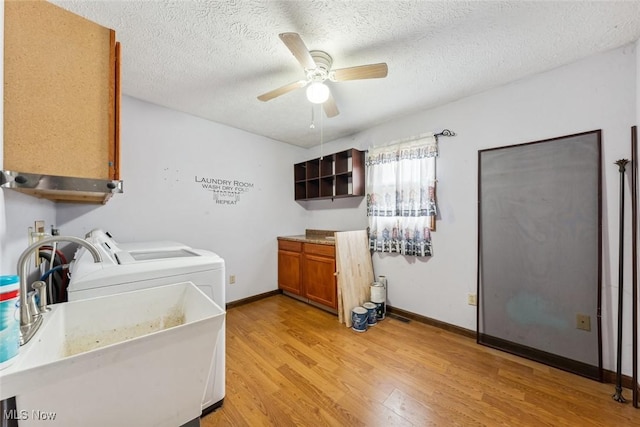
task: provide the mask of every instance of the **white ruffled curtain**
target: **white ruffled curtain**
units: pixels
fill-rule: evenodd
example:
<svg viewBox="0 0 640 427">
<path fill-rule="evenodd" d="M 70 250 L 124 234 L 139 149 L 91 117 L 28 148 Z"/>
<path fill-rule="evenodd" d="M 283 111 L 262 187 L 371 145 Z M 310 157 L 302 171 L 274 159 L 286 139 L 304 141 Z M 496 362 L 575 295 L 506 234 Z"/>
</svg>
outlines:
<svg viewBox="0 0 640 427">
<path fill-rule="evenodd" d="M 397 252 L 405 255 L 424 256 L 432 256 L 431 225 L 436 213 L 435 188 L 436 179 L 435 170 L 435 159 L 438 153 L 436 137 L 429 135 L 407 142 L 369 149 L 366 165 L 366 183 L 367 213 L 369 220 L 369 245 L 371 250 L 379 252 Z"/>
</svg>

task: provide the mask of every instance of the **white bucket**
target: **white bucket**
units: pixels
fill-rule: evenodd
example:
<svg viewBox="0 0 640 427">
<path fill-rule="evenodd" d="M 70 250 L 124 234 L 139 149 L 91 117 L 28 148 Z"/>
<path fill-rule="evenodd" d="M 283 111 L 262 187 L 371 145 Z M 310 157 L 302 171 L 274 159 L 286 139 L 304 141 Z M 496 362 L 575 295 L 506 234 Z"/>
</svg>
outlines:
<svg viewBox="0 0 640 427">
<path fill-rule="evenodd" d="M 366 332 L 368 325 L 368 310 L 363 307 L 357 306 L 352 311 L 352 329 L 358 332 Z"/>
<path fill-rule="evenodd" d="M 386 304 L 383 302 L 378 302 L 374 303 L 376 307 L 376 316 L 377 320 L 381 320 L 385 318 L 386 312 Z"/>
<path fill-rule="evenodd" d="M 375 282 L 370 286 L 371 298 L 371 302 L 378 303 L 382 303 L 386 302 L 386 289 L 381 282 Z"/>
<path fill-rule="evenodd" d="M 366 302 L 363 304 L 363 308 L 367 309 L 368 315 L 367 324 L 369 327 L 377 324 L 377 314 L 376 309 L 377 307 L 375 303 L 371 302 Z"/>
</svg>

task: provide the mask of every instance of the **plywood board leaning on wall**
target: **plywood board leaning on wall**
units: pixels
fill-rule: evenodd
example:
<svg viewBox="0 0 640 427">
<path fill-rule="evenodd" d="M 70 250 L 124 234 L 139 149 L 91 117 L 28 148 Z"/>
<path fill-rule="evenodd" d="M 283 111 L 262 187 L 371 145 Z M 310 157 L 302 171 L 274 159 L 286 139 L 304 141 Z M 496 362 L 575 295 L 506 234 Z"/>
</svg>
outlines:
<svg viewBox="0 0 640 427">
<path fill-rule="evenodd" d="M 366 229 L 357 231 L 335 232 L 335 245 L 337 280 L 338 308 L 339 321 L 348 327 L 352 326 L 351 312 L 353 308 L 361 305 L 369 299 L 370 287 L 374 279 L 372 260 L 368 247 L 368 241 Z"/>
</svg>

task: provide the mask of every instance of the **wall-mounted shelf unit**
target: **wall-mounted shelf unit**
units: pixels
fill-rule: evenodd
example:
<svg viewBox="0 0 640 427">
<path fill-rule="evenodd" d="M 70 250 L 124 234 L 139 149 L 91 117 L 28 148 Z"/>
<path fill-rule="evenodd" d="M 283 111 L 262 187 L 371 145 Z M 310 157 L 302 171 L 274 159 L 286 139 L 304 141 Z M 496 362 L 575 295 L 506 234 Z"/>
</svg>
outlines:
<svg viewBox="0 0 640 427">
<path fill-rule="evenodd" d="M 303 162 L 294 165 L 295 200 L 328 199 L 358 196 L 364 196 L 364 152 L 354 149 L 346 150 Z"/>
</svg>

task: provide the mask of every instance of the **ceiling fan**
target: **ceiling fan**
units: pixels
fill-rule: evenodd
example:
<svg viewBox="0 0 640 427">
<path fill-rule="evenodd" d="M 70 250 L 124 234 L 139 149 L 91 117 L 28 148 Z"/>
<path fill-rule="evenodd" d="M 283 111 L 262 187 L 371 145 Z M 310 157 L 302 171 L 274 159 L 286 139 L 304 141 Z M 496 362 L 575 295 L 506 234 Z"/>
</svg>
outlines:
<svg viewBox="0 0 640 427">
<path fill-rule="evenodd" d="M 307 86 L 307 97 L 312 103 L 322 104 L 327 117 L 333 117 L 339 114 L 335 101 L 328 88 L 323 82 L 328 79 L 333 82 L 340 82 L 350 80 L 377 78 L 387 77 L 388 68 L 386 63 L 371 64 L 332 70 L 332 58 L 327 52 L 316 50 L 309 51 L 299 34 L 289 32 L 278 34 L 280 38 L 302 66 L 305 72 L 306 78 L 286 85 L 258 96 L 259 100 L 265 102 L 299 88 Z"/>
</svg>

